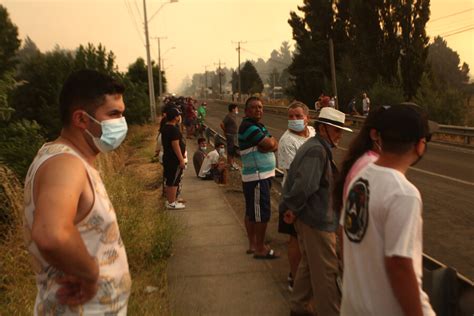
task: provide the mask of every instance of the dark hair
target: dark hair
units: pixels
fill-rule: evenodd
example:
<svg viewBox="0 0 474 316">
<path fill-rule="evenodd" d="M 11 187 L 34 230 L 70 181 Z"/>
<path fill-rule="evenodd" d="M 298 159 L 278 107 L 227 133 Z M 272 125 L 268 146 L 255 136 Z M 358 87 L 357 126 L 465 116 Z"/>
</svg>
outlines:
<svg viewBox="0 0 474 316">
<path fill-rule="evenodd" d="M 248 98 L 245 103 L 245 108 L 246 110 L 249 106 L 251 102 L 256 101 L 262 102 L 262 101 L 259 97 L 255 96 L 252 96 Z"/>
<path fill-rule="evenodd" d="M 198 138 L 197 142 L 199 146 L 200 143 L 207 141 L 206 140 L 205 138 Z"/>
<path fill-rule="evenodd" d="M 225 144 L 220 140 L 216 140 L 214 146 L 216 148 L 220 146 L 225 146 Z"/>
<path fill-rule="evenodd" d="M 106 95 L 123 94 L 125 89 L 123 85 L 110 76 L 94 70 L 85 69 L 74 72 L 66 79 L 59 96 L 59 104 L 61 120 L 64 126 L 68 126 L 71 121 L 71 115 L 74 110 L 78 108 L 82 108 L 92 115 L 95 113 L 96 109 L 104 103 Z"/>
<path fill-rule="evenodd" d="M 416 104 L 407 102 L 390 106 L 383 114 L 380 119 L 380 125 L 379 129 L 383 147 L 383 151 L 395 154 L 403 154 L 409 151 L 420 139 L 425 138 L 429 139 L 430 135 L 430 132 L 427 113 L 424 109 Z"/>
<path fill-rule="evenodd" d="M 228 105 L 228 111 L 230 112 L 234 110 L 234 109 L 238 107 L 238 106 L 239 105 L 235 104 L 232 103 Z"/>
<path fill-rule="evenodd" d="M 338 212 L 342 208 L 343 202 L 343 191 L 346 178 L 350 170 L 356 161 L 365 153 L 373 148 L 373 142 L 370 136 L 370 129 L 378 129 L 378 121 L 381 115 L 386 110 L 382 105 L 370 112 L 366 119 L 357 136 L 352 141 L 342 163 L 341 169 L 335 182 L 333 193 L 333 209 Z"/>
</svg>

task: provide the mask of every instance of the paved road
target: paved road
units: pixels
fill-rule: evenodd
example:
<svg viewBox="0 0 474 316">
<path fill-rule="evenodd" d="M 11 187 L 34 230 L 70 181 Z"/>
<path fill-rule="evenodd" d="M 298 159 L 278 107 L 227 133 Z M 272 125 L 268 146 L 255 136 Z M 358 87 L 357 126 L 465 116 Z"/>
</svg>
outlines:
<svg viewBox="0 0 474 316">
<path fill-rule="evenodd" d="M 424 252 L 446 264 L 451 266 L 472 280 L 474 275 L 474 150 L 430 143 L 426 154 L 420 163 L 410 169 L 407 176 L 419 189 L 423 197 L 424 205 Z M 279 138 L 286 129 L 287 120 L 284 116 L 265 112 L 263 122 L 273 136 Z M 219 124 L 227 112 L 227 106 L 222 104 L 208 102 L 208 116 L 207 121 L 208 125 L 220 132 Z M 335 153 L 336 161 L 340 161 L 344 155 L 347 147 L 354 134 L 346 133 L 340 145 L 341 149 L 337 149 Z M 243 109 L 240 109 L 240 116 L 243 116 Z"/>
</svg>

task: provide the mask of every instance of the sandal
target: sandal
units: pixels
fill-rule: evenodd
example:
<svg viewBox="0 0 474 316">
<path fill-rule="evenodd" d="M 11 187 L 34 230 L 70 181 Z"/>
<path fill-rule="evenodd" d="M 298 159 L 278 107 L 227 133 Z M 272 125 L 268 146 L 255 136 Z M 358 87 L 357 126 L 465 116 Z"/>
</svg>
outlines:
<svg viewBox="0 0 474 316">
<path fill-rule="evenodd" d="M 268 253 L 265 255 L 260 255 L 254 254 L 253 258 L 256 259 L 274 259 L 279 258 L 279 255 L 278 257 L 273 249 L 270 249 Z"/>
</svg>

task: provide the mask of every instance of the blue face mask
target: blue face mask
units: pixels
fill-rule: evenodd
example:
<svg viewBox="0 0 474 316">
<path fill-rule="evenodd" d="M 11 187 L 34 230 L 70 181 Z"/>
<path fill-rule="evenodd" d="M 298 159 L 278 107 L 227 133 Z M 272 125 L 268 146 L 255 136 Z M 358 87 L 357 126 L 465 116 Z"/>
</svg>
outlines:
<svg viewBox="0 0 474 316">
<path fill-rule="evenodd" d="M 292 130 L 296 132 L 301 132 L 305 130 L 305 123 L 303 119 L 299 120 L 288 120 L 288 129 Z"/>
<path fill-rule="evenodd" d="M 87 113 L 84 112 L 88 117 L 101 126 L 102 133 L 100 138 L 95 136 L 86 129 L 86 133 L 88 133 L 92 138 L 95 146 L 103 153 L 112 151 L 117 148 L 118 148 L 125 138 L 128 130 L 128 127 L 124 116 L 116 119 L 105 120 L 101 122 L 98 121 Z"/>
</svg>

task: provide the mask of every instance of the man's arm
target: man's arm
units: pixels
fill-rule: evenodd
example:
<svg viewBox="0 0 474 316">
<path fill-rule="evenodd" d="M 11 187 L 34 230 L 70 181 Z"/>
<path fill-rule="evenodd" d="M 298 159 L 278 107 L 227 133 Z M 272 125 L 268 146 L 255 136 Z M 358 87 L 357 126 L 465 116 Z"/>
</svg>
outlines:
<svg viewBox="0 0 474 316">
<path fill-rule="evenodd" d="M 402 257 L 394 256 L 392 257 L 385 257 L 385 266 L 392 289 L 397 300 L 406 316 L 421 316 L 423 315 L 421 302 L 419 288 L 414 269 L 412 259 Z"/>
<path fill-rule="evenodd" d="M 266 136 L 259 142 L 257 146 L 259 151 L 264 153 L 269 152 L 273 152 L 277 151 L 278 147 L 278 142 L 274 137 L 270 136 Z"/>
<path fill-rule="evenodd" d="M 304 208 L 310 195 L 319 190 L 320 180 L 323 175 L 325 161 L 325 157 L 321 150 L 314 148 L 307 151 L 301 160 L 298 166 L 292 163 L 290 170 L 297 167 L 291 187 L 285 184 L 285 189 L 282 195 L 283 201 L 288 208 L 290 210 L 297 216 L 300 211 Z"/>
<path fill-rule="evenodd" d="M 49 159 L 37 172 L 34 185 L 34 199 L 36 206 L 32 228 L 32 238 L 42 255 L 48 263 L 67 274 L 80 278 L 95 284 L 99 275 L 98 263 L 89 254 L 74 222 L 76 217 L 79 200 L 88 182 L 87 174 L 83 164 L 78 158 L 68 155 L 62 155 Z"/>
</svg>

